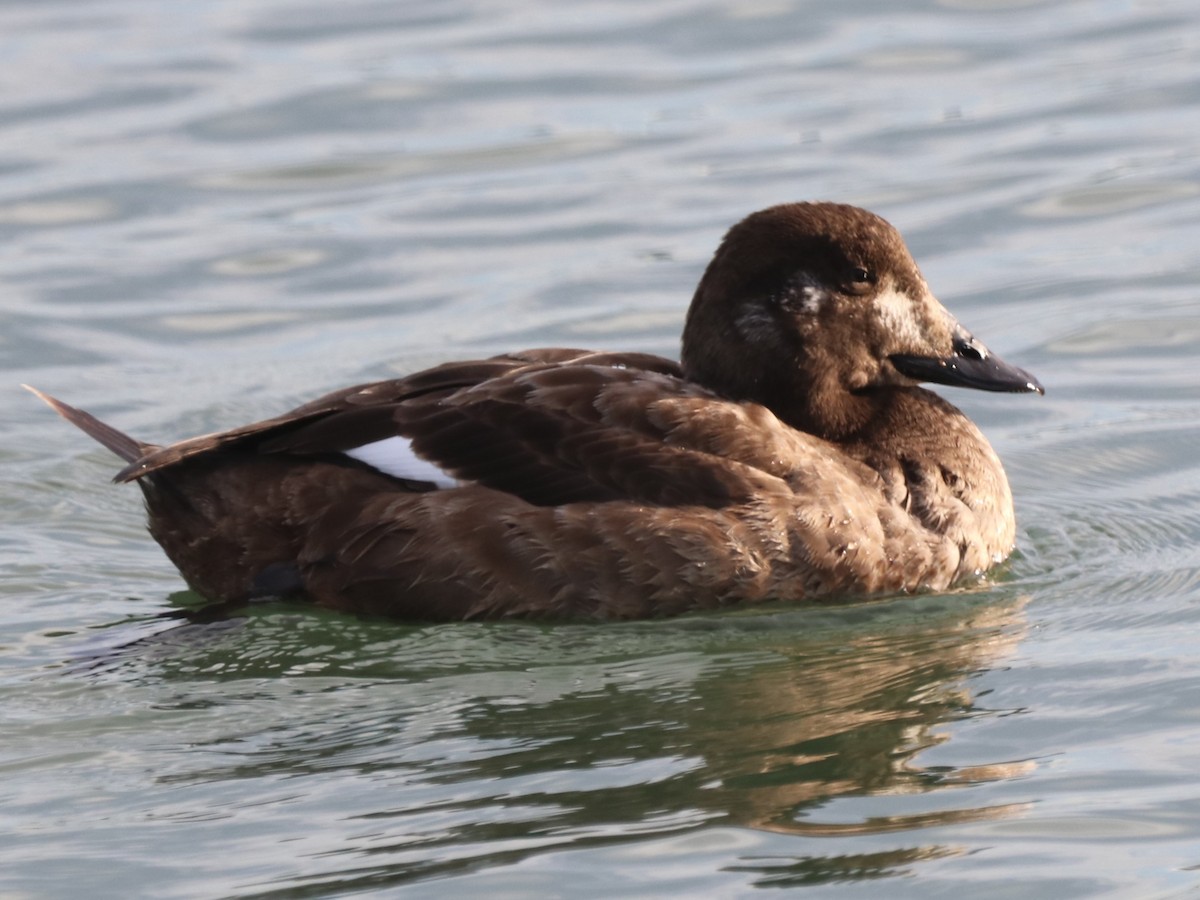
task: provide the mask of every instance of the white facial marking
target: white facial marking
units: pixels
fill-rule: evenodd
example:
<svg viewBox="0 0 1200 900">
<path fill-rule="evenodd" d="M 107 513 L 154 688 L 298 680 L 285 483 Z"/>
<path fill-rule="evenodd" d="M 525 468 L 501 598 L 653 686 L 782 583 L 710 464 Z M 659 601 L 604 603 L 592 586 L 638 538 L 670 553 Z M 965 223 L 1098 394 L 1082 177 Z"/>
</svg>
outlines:
<svg viewBox="0 0 1200 900">
<path fill-rule="evenodd" d="M 826 296 L 826 292 L 815 286 L 806 285 L 799 288 L 796 293 L 799 298 L 799 307 L 801 312 L 810 315 L 815 315 L 819 313 L 822 303 Z"/>
<path fill-rule="evenodd" d="M 769 299 L 764 303 L 749 303 L 742 307 L 735 319 L 735 326 L 739 334 L 748 341 L 759 343 L 769 343 L 778 341 L 780 325 L 772 309 L 775 304 L 789 312 L 816 317 L 828 295 L 827 291 L 818 285 L 793 282 L 786 286 L 786 293 Z"/>
<path fill-rule="evenodd" d="M 409 480 L 434 483 L 439 488 L 457 488 L 460 482 L 434 464 L 415 454 L 409 439 L 399 436 L 394 436 L 344 451 L 346 455 L 391 476 Z"/>
<path fill-rule="evenodd" d="M 900 344 L 918 347 L 926 343 L 927 339 L 915 313 L 916 300 L 896 289 L 894 283 L 888 282 L 883 284 L 874 301 L 881 320 L 888 330 L 897 337 Z"/>
</svg>

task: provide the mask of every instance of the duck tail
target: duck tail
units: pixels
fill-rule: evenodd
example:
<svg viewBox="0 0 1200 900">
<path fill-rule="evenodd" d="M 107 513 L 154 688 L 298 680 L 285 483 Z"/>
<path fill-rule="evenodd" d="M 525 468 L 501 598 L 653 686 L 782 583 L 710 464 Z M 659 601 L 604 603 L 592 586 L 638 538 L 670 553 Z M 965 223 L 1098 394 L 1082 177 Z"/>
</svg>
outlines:
<svg viewBox="0 0 1200 900">
<path fill-rule="evenodd" d="M 154 449 L 154 445 L 145 444 L 131 437 L 82 410 L 73 407 L 28 385 L 20 385 L 44 402 L 62 417 L 127 462 L 133 462 Z"/>
</svg>

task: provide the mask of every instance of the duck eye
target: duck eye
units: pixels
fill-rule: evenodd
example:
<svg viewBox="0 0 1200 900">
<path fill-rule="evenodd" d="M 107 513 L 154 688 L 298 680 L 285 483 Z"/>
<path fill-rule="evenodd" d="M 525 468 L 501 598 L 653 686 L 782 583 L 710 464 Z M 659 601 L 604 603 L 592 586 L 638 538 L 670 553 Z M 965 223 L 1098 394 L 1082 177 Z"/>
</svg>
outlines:
<svg viewBox="0 0 1200 900">
<path fill-rule="evenodd" d="M 869 293 L 876 279 L 870 270 L 862 266 L 855 266 L 848 269 L 846 273 L 843 288 L 847 293 L 858 295 L 865 295 Z"/>
</svg>

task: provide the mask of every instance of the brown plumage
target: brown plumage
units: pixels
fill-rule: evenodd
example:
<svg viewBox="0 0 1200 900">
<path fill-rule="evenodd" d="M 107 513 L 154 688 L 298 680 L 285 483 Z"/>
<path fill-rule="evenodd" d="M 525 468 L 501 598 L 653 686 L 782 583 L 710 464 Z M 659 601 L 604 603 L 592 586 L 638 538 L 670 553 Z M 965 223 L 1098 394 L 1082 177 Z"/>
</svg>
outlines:
<svg viewBox="0 0 1200 900">
<path fill-rule="evenodd" d="M 924 380 L 989 390 L 1042 392 L 1035 378 L 989 354 L 934 298 L 895 229 L 871 212 L 832 203 L 802 203 L 773 207 L 747 217 L 727 234 L 697 289 L 683 332 L 682 364 L 646 354 L 544 349 L 440 366 L 408 377 L 340 390 L 271 420 L 162 447 L 140 443 L 79 410 L 39 393 L 58 412 L 128 462 L 115 480 L 138 482 L 145 495 L 151 532 L 196 591 L 215 600 L 234 601 L 264 595 L 302 595 L 333 609 L 419 620 L 525 616 L 619 618 L 656 616 L 773 599 L 803 601 L 834 595 L 941 589 L 1008 556 L 1014 541 L 1012 502 L 1003 467 L 984 437 L 960 411 L 916 383 Z"/>
</svg>

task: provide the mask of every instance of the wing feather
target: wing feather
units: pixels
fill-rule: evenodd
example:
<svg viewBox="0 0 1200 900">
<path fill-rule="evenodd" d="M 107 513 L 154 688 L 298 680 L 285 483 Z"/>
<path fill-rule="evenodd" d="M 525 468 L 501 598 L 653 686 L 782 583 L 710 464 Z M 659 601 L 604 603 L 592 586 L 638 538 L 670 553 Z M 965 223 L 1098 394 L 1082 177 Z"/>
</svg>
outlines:
<svg viewBox="0 0 1200 900">
<path fill-rule="evenodd" d="M 679 424 L 655 413 L 657 403 L 703 398 L 709 405 L 717 398 L 684 380 L 677 363 L 656 356 L 555 349 L 528 351 L 485 360 L 446 364 L 400 379 L 362 385 L 334 392 L 282 415 L 230 431 L 206 435 L 155 450 L 130 465 L 119 477 L 128 480 L 207 454 L 236 449 L 258 453 L 309 456 L 336 454 L 397 435 L 409 439 L 416 454 L 459 480 L 515 495 L 536 506 L 624 499 L 648 504 L 722 507 L 780 488 L 775 475 L 722 455 L 713 449 L 670 439 Z"/>
</svg>

